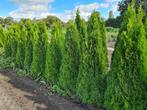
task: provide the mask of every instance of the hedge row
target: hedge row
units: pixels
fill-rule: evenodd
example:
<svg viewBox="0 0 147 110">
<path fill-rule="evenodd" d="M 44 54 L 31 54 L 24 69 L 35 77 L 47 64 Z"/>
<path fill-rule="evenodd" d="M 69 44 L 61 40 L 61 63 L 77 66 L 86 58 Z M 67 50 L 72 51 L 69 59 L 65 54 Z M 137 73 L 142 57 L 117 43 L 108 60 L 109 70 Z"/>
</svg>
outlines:
<svg viewBox="0 0 147 110">
<path fill-rule="evenodd" d="M 76 17 L 75 21 L 69 21 L 66 29 L 63 29 L 61 24 L 57 20 L 51 30 L 47 30 L 46 25 L 42 22 L 38 22 L 36 21 L 32 23 L 30 20 L 25 21 L 21 20 L 18 24 L 14 24 L 4 31 L 1 26 L 0 29 L 1 33 L 0 36 L 4 38 L 3 43 L 1 39 L 0 43 L 4 45 L 5 52 L 5 56 L 13 58 L 16 68 L 20 68 L 25 70 L 31 74 L 34 78 L 44 80 L 51 86 L 57 86 L 64 91 L 65 94 L 70 96 L 75 95 L 82 102 L 86 104 L 93 105 L 100 107 L 104 107 L 110 110 L 145 110 L 147 106 L 147 95 L 145 91 L 147 90 L 147 41 L 146 37 L 147 33 L 146 28 L 146 21 L 143 25 L 143 19 L 144 15 L 141 7 L 138 11 L 138 14 L 135 13 L 134 5 L 130 5 L 127 10 L 121 27 L 119 33 L 117 41 L 113 55 L 111 67 L 110 71 L 108 73 L 108 55 L 106 41 L 106 34 L 105 25 L 103 20 L 98 12 L 94 11 L 90 17 L 87 23 L 80 17 L 79 11 L 77 11 Z"/>
</svg>

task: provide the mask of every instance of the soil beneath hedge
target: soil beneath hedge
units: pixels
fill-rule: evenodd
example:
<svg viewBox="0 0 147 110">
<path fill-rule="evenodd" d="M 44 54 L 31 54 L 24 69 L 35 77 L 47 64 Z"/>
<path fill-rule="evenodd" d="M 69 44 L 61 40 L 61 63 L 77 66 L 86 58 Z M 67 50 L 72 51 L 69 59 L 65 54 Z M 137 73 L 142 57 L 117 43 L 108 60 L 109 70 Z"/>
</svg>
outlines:
<svg viewBox="0 0 147 110">
<path fill-rule="evenodd" d="M 80 104 L 70 99 L 63 97 L 62 97 L 57 94 L 48 95 L 48 91 L 47 87 L 36 82 L 30 78 L 28 77 L 21 78 L 16 75 L 14 71 L 10 70 L 1 70 L 0 73 L 0 110 L 89 110 L 97 110 L 94 108 L 88 108 L 87 106 L 83 106 Z"/>
</svg>

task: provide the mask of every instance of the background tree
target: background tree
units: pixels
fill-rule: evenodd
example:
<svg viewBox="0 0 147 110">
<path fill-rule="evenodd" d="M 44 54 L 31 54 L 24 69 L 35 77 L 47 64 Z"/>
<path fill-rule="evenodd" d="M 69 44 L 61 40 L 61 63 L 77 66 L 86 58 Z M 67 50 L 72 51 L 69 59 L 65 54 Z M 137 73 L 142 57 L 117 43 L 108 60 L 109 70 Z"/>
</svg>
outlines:
<svg viewBox="0 0 147 110">
<path fill-rule="evenodd" d="M 63 23 L 60 19 L 55 16 L 48 16 L 42 20 L 45 22 L 45 23 L 48 29 L 53 28 L 51 27 L 55 24 L 53 23 L 60 22 L 63 26 Z"/>
<path fill-rule="evenodd" d="M 141 9 L 139 10 L 137 15 L 133 5 L 129 6 L 127 11 L 125 14 L 122 26 L 120 30 L 115 48 L 115 50 L 113 54 L 111 70 L 108 76 L 107 81 L 107 89 L 105 95 L 105 105 L 108 110 L 144 110 L 145 108 L 146 99 L 145 90 L 146 85 L 144 81 L 145 81 L 146 77 L 145 76 L 143 76 L 147 74 L 146 68 L 147 62 L 147 51 L 146 47 L 147 47 L 145 39 L 145 32 L 144 27 L 142 22 L 143 16 L 142 12 L 143 13 Z"/>
<path fill-rule="evenodd" d="M 6 17 L 3 22 L 4 22 L 4 26 L 7 28 L 8 27 L 13 23 L 14 23 L 14 19 L 11 17 Z"/>
<path fill-rule="evenodd" d="M 107 69 L 106 63 L 107 65 L 108 63 L 109 62 L 105 62 L 106 57 L 104 53 L 106 53 L 107 50 L 105 46 L 106 46 L 106 41 L 104 41 L 106 36 L 102 36 L 105 35 L 101 33 L 106 29 L 101 29 L 105 27 L 102 22 L 100 16 L 98 12 L 93 12 L 88 22 L 88 26 L 87 30 L 88 34 L 88 39 L 86 43 L 85 41 L 85 46 L 87 43 L 87 46 L 83 54 L 83 59 L 82 64 L 80 68 L 80 73 L 78 78 L 77 93 L 80 98 L 84 103 L 93 104 L 100 106 L 101 106 L 104 100 L 103 99 L 105 86 L 104 81 L 104 74 L 106 73 Z"/>
<path fill-rule="evenodd" d="M 133 0 L 121 0 L 123 1 L 119 2 L 118 6 L 119 6 L 118 12 L 119 10 L 122 17 L 124 15 L 126 10 L 127 10 L 128 6 Z M 135 4 L 136 12 L 141 4 L 139 3 L 142 3 L 142 6 L 145 13 L 147 13 L 147 1 L 145 0 L 134 0 L 135 2 Z"/>
<path fill-rule="evenodd" d="M 61 68 L 60 72 L 61 72 L 59 80 L 59 84 L 62 89 L 68 94 L 71 95 L 70 93 L 71 93 L 75 92 L 76 82 L 78 74 L 79 66 L 79 50 L 77 41 L 78 35 L 78 33 L 75 25 L 73 24 L 75 23 L 70 22 L 67 29 L 65 37 L 63 52 L 63 56 Z"/>
<path fill-rule="evenodd" d="M 59 78 L 60 70 L 61 63 L 62 57 L 62 46 L 64 35 L 63 36 L 62 25 L 59 23 L 61 22 L 56 22 L 53 27 L 51 33 L 51 38 L 49 40 L 47 48 L 46 57 L 45 75 L 47 82 L 51 85 L 57 84 Z"/>
</svg>

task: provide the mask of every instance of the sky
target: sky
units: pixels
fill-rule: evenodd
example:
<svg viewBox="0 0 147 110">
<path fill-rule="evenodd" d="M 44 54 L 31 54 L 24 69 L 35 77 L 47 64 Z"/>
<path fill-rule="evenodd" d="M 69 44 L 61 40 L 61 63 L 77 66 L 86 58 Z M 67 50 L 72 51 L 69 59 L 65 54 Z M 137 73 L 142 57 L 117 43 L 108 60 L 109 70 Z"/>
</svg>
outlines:
<svg viewBox="0 0 147 110">
<path fill-rule="evenodd" d="M 88 18 L 94 10 L 101 12 L 101 16 L 106 19 L 108 18 L 109 12 L 111 9 L 113 12 L 115 17 L 119 15 L 119 13 L 117 10 L 118 6 L 117 5 L 120 0 L 1 0 L 0 3 L 0 17 L 5 17 L 9 16 L 12 17 L 17 20 L 21 18 L 31 18 L 31 19 L 35 18 L 39 19 L 40 18 L 44 18 L 49 15 L 57 16 L 58 17 L 63 21 L 67 22 L 69 20 L 74 18 L 75 16 L 76 10 L 79 9 L 80 11 L 81 17 L 87 20 Z"/>
</svg>

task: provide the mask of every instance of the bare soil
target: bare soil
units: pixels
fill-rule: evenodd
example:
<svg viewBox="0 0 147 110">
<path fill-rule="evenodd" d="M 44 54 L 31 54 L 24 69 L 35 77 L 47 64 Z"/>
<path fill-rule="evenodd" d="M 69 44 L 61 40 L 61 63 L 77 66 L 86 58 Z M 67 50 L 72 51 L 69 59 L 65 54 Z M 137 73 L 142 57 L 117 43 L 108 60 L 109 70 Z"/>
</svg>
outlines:
<svg viewBox="0 0 147 110">
<path fill-rule="evenodd" d="M 10 70 L 0 70 L 0 110 L 102 110 L 100 109 L 96 109 L 96 108 L 83 105 L 69 98 L 62 97 L 57 94 L 48 95 L 49 90 L 47 87 L 36 82 L 32 79 L 28 77 L 24 77 L 22 78 L 18 77 L 14 71 Z M 114 51 L 113 46 L 109 46 L 108 50 L 109 58 L 109 64 L 110 64 L 113 51 Z"/>
<path fill-rule="evenodd" d="M 44 86 L 39 84 L 30 78 L 28 77 L 21 78 L 16 75 L 14 71 L 6 70 L 1 70 L 0 73 L 0 110 L 88 110 L 87 107 L 83 107 L 83 106 L 71 100 L 60 96 L 56 94 L 51 95 L 47 95 L 48 91 L 48 89 Z M 97 109 L 92 109 L 95 110 Z"/>
</svg>

